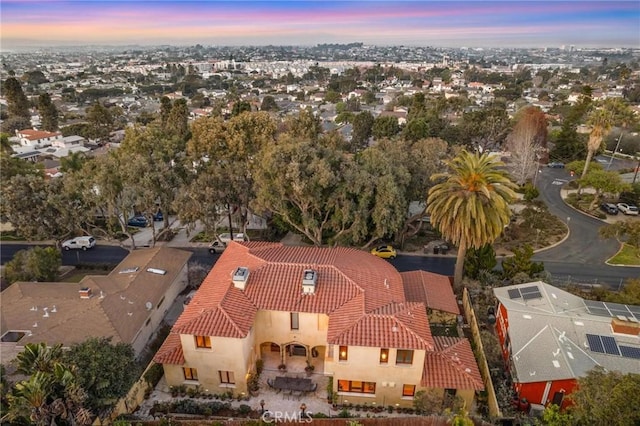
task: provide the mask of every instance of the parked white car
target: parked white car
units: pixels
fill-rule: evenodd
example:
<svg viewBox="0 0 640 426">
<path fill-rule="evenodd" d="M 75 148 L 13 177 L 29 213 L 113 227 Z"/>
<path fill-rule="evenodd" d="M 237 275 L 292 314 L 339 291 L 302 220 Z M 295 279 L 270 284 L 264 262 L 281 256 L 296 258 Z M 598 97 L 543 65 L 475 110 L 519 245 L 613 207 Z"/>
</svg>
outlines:
<svg viewBox="0 0 640 426">
<path fill-rule="evenodd" d="M 79 236 L 81 237 L 76 237 L 72 239 L 67 240 L 62 243 L 62 248 L 66 250 L 76 249 L 80 249 L 85 250 L 92 248 L 96 245 L 96 239 L 92 236 Z"/>
<path fill-rule="evenodd" d="M 626 215 L 639 215 L 639 210 L 637 206 L 625 203 L 619 203 L 618 202 L 617 207 L 619 211 Z"/>
<path fill-rule="evenodd" d="M 223 233 L 218 235 L 218 240 L 223 243 L 226 244 L 230 242 L 231 238 L 230 233 Z M 242 241 L 246 241 L 245 235 L 242 233 L 234 233 L 233 240 L 241 242 Z"/>
</svg>

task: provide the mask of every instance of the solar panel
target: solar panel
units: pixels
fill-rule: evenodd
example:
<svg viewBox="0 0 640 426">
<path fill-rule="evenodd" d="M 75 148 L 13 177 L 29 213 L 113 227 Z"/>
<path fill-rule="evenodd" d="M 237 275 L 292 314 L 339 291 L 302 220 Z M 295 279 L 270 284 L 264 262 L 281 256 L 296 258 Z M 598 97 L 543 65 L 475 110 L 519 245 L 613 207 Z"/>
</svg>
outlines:
<svg viewBox="0 0 640 426">
<path fill-rule="evenodd" d="M 623 357 L 631 358 L 636 359 L 640 359 L 640 348 L 636 347 L 623 346 L 619 346 L 620 351 Z"/>
<path fill-rule="evenodd" d="M 614 338 L 613 337 L 605 336 L 600 336 L 601 339 L 604 347 L 604 349 L 607 354 L 616 355 L 620 355 L 620 352 L 617 344 Z"/>
<path fill-rule="evenodd" d="M 586 335 L 588 341 L 589 347 L 592 352 L 605 353 L 603 345 L 599 335 L 598 337 L 598 335 L 587 334 Z"/>
<path fill-rule="evenodd" d="M 628 308 L 634 315 L 639 321 L 640 319 L 640 306 L 628 306 Z"/>
<path fill-rule="evenodd" d="M 527 293 L 538 293 L 540 292 L 538 286 L 532 286 L 528 287 L 520 288 L 520 291 L 523 295 Z"/>
<path fill-rule="evenodd" d="M 535 293 L 526 293 L 522 295 L 523 300 L 537 299 L 542 297 L 541 293 L 539 292 Z"/>
<path fill-rule="evenodd" d="M 598 308 L 604 308 L 604 303 L 599 301 L 585 300 L 584 301 L 585 305 L 589 308 L 593 307 Z"/>
<path fill-rule="evenodd" d="M 610 317 L 611 316 L 608 310 L 607 310 L 603 308 L 588 308 L 590 314 L 598 316 L 606 317 Z"/>
<path fill-rule="evenodd" d="M 509 299 L 517 299 L 521 297 L 520 291 L 517 289 L 512 289 L 508 290 Z"/>
</svg>

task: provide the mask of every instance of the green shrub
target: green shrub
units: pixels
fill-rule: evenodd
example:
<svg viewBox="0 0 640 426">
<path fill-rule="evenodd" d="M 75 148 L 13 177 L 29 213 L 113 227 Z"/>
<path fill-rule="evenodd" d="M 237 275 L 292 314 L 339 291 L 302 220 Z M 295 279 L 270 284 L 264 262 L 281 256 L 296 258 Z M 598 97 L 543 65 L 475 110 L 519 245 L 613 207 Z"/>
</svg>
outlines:
<svg viewBox="0 0 640 426">
<path fill-rule="evenodd" d="M 241 415 L 245 416 L 250 413 L 252 409 L 251 408 L 250 406 L 245 404 L 241 404 L 238 409 L 238 411 Z"/>
<path fill-rule="evenodd" d="M 164 372 L 162 364 L 154 364 L 147 370 L 143 376 L 145 380 L 151 387 L 155 387 L 163 376 Z"/>
</svg>

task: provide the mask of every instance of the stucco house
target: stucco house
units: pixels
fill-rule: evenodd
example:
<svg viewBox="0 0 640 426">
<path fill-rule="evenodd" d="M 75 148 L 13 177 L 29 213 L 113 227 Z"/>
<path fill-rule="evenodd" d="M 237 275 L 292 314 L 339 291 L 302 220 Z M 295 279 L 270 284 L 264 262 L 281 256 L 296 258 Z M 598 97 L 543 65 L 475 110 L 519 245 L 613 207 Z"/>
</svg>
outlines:
<svg viewBox="0 0 640 426">
<path fill-rule="evenodd" d="M 115 269 L 105 276 L 87 276 L 78 283 L 56 282 L 16 282 L 2 292 L 2 311 L 0 315 L 0 351 L 3 361 L 11 359 L 24 348 L 24 344 L 44 342 L 51 345 L 61 343 L 65 348 L 91 337 L 111 337 L 114 343 L 122 342 L 131 344 L 137 356 L 144 350 L 149 340 L 157 329 L 176 296 L 187 287 L 187 264 L 191 252 L 164 247 L 132 251 Z"/>
<path fill-rule="evenodd" d="M 502 353 L 513 381 L 515 391 L 520 399 L 524 398 L 532 404 L 567 406 L 568 400 L 564 398 L 575 389 L 578 379 L 596 366 L 623 373 L 638 373 L 640 369 L 640 307 L 613 303 L 586 300 L 543 282 L 539 281 L 493 289 L 499 305 L 496 311 L 496 328 L 501 345 Z"/>
<path fill-rule="evenodd" d="M 52 132 L 29 129 L 23 129 L 25 130 L 16 131 L 16 135 L 19 139 L 20 145 L 26 147 L 39 148 L 52 145 L 53 141 L 62 140 L 63 138 L 62 133 L 58 132 Z"/>
<path fill-rule="evenodd" d="M 333 391 L 354 403 L 411 405 L 416 391 L 435 388 L 440 394 L 459 395 L 471 407 L 476 392 L 485 389 L 469 343 L 465 338 L 435 337 L 431 334 L 424 287 L 431 276 L 403 276 L 388 262 L 363 251 L 345 247 L 329 248 L 284 246 L 280 243 L 254 242 L 231 242 L 174 325 L 173 329 L 154 359 L 164 367 L 166 381 L 169 386 L 199 386 L 204 392 L 217 393 L 231 391 L 237 395 L 247 391 L 247 379 L 258 359 L 263 359 L 266 369 L 275 370 L 282 364 L 294 373 L 302 373 L 306 363 L 313 365 L 315 373 L 333 377 Z M 450 285 L 447 293 L 456 304 Z M 407 292 L 418 301 L 409 300 Z"/>
</svg>

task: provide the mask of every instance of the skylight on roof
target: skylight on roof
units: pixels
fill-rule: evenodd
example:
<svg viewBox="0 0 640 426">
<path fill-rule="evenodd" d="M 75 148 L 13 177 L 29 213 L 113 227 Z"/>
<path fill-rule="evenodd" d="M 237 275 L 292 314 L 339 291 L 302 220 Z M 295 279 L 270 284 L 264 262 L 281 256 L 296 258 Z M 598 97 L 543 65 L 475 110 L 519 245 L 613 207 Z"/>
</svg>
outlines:
<svg viewBox="0 0 640 426">
<path fill-rule="evenodd" d="M 135 266 L 133 267 L 131 267 L 123 269 L 120 271 L 118 272 L 121 274 L 125 274 L 134 273 L 138 271 L 139 269 L 139 267 Z"/>
<path fill-rule="evenodd" d="M 146 271 L 151 273 L 160 275 L 164 275 L 168 272 L 166 270 L 155 268 L 147 268 Z"/>
</svg>

